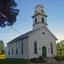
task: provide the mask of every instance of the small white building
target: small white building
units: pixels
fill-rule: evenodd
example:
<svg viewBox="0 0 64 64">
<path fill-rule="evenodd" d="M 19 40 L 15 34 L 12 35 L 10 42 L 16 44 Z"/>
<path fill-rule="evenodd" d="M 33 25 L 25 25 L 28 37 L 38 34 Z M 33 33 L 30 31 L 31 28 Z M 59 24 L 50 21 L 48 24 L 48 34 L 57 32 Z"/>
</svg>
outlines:
<svg viewBox="0 0 64 64">
<path fill-rule="evenodd" d="M 34 15 L 32 16 L 33 20 L 33 30 L 30 31 L 22 35 L 21 35 L 18 37 L 7 43 L 6 52 L 6 58 L 16 58 L 27 59 L 36 58 L 40 56 L 47 57 L 52 57 L 56 56 L 56 41 L 57 39 L 48 28 L 47 25 L 48 25 L 47 22 L 47 16 L 44 10 L 44 7 L 40 5 L 37 5 L 35 8 Z"/>
</svg>

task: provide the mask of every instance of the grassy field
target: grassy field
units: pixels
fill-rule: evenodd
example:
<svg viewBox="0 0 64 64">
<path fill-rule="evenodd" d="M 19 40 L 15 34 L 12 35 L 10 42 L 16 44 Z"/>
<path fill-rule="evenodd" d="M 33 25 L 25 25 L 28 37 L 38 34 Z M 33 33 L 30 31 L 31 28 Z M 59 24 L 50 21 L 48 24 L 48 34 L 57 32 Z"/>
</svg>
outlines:
<svg viewBox="0 0 64 64">
<path fill-rule="evenodd" d="M 0 64 L 29 64 L 31 63 L 27 60 L 23 60 L 17 59 L 19 60 L 15 59 L 2 59 L 1 61 L 0 59 Z"/>
<path fill-rule="evenodd" d="M 6 59 L 5 54 L 1 54 L 3 55 L 0 55 L 0 64 L 29 64 L 31 63 L 27 60 L 15 59 Z"/>
<path fill-rule="evenodd" d="M 0 64 L 29 64 L 31 63 L 27 60 L 15 59 L 6 59 L 5 54 L 1 54 L 3 55 L 0 55 Z"/>
<path fill-rule="evenodd" d="M 1 55 L 0 56 L 0 64 L 31 64 L 33 62 L 38 62 L 36 61 L 40 62 L 39 61 L 39 59 L 32 59 L 32 61 L 25 59 L 27 60 L 23 59 L 25 60 L 21 59 L 6 59 L 5 54 Z M 43 60 L 40 61 L 41 63 Z"/>
</svg>

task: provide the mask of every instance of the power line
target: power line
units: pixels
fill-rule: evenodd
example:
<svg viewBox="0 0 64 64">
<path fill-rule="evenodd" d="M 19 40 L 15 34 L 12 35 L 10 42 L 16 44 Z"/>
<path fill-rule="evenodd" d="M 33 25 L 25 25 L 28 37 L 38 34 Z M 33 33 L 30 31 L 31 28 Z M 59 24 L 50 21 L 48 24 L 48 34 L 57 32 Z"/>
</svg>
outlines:
<svg viewBox="0 0 64 64">
<path fill-rule="evenodd" d="M 17 30 L 18 29 L 13 28 L 15 27 L 9 26 L 16 31 L 16 32 L 21 34 L 22 33 Z M 0 15 L 4 17 L 5 18 L 7 17 L 1 13 L 0 14 Z"/>
<path fill-rule="evenodd" d="M 18 29 L 13 28 L 15 27 L 9 26 L 18 33 L 20 34 L 22 33 L 17 30 Z"/>
</svg>

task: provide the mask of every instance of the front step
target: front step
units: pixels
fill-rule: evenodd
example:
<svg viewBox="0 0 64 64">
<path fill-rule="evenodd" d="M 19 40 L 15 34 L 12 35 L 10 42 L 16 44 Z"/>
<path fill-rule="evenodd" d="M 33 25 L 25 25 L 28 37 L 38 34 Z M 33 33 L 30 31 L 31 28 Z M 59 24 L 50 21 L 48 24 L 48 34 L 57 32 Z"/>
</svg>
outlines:
<svg viewBox="0 0 64 64">
<path fill-rule="evenodd" d="M 53 64 L 58 62 L 52 57 L 46 57 L 44 59 L 50 64 L 52 63 Z"/>
</svg>

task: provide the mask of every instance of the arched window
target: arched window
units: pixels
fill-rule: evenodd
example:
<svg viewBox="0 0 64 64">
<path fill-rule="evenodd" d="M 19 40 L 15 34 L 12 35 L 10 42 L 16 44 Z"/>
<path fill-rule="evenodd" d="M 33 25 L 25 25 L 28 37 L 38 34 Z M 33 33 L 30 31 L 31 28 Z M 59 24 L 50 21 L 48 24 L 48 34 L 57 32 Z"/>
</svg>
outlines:
<svg viewBox="0 0 64 64">
<path fill-rule="evenodd" d="M 10 46 L 9 44 L 8 51 L 8 55 L 10 55 Z"/>
<path fill-rule="evenodd" d="M 23 40 L 21 43 L 21 54 L 23 54 Z"/>
<path fill-rule="evenodd" d="M 13 43 L 12 45 L 12 56 L 13 54 Z"/>
<path fill-rule="evenodd" d="M 16 55 L 18 55 L 18 44 L 16 42 Z"/>
<path fill-rule="evenodd" d="M 37 13 L 36 9 L 35 12 L 36 13 Z"/>
<path fill-rule="evenodd" d="M 34 45 L 34 54 L 37 54 L 37 42 L 35 40 Z"/>
<path fill-rule="evenodd" d="M 43 10 L 40 11 L 43 13 Z"/>
<path fill-rule="evenodd" d="M 53 54 L 53 45 L 51 41 L 50 46 L 51 50 L 51 54 Z"/>
<path fill-rule="evenodd" d="M 42 23 L 44 23 L 44 18 L 42 16 Z"/>
<path fill-rule="evenodd" d="M 35 25 L 37 22 L 37 18 L 35 18 Z"/>
</svg>

